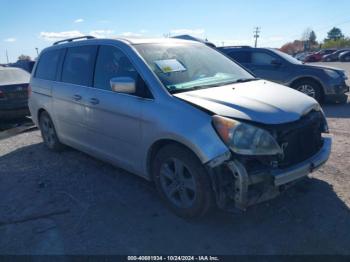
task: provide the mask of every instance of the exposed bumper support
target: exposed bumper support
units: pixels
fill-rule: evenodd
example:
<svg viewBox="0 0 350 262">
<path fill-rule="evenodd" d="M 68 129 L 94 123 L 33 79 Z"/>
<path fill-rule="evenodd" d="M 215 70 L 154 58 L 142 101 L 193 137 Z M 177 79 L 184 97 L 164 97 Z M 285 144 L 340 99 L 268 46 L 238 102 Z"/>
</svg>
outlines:
<svg viewBox="0 0 350 262">
<path fill-rule="evenodd" d="M 312 172 L 323 164 L 327 161 L 331 152 L 332 139 L 329 137 L 324 137 L 324 143 L 320 151 L 316 154 L 303 162 L 296 165 L 292 167 L 286 169 L 276 170 L 272 172 L 274 179 L 274 185 L 279 186 L 290 182 L 307 175 Z"/>
<path fill-rule="evenodd" d="M 235 208 L 242 210 L 244 210 L 249 206 L 276 197 L 282 189 L 287 188 L 300 178 L 304 177 L 318 168 L 328 160 L 331 150 L 332 139 L 329 137 L 325 137 L 323 145 L 319 152 L 310 158 L 298 164 L 286 169 L 275 169 L 259 173 L 260 174 L 249 175 L 242 163 L 237 160 L 230 160 L 226 162 L 219 167 L 213 168 L 209 168 L 218 207 L 226 210 L 230 209 L 229 202 L 233 203 Z M 259 185 L 259 193 L 255 194 L 250 187 L 254 185 Z"/>
</svg>

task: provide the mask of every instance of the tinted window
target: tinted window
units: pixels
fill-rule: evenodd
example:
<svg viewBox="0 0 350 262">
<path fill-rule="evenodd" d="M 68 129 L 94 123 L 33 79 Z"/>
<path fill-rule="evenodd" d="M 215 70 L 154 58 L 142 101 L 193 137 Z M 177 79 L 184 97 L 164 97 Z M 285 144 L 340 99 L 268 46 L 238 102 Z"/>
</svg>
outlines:
<svg viewBox="0 0 350 262">
<path fill-rule="evenodd" d="M 253 52 L 252 55 L 251 59 L 253 64 L 262 65 L 271 65 L 271 62 L 276 59 L 273 56 L 263 52 Z"/>
<path fill-rule="evenodd" d="M 76 47 L 68 48 L 63 66 L 62 77 L 62 81 L 65 82 L 74 84 L 87 86 L 91 86 L 93 77 L 93 71 L 97 48 L 96 46 L 78 46 Z"/>
<path fill-rule="evenodd" d="M 250 63 L 250 52 L 246 51 L 232 51 L 234 52 L 230 52 L 228 55 L 236 61 L 240 63 Z"/>
<path fill-rule="evenodd" d="M 116 48 L 111 46 L 101 46 L 99 49 L 99 53 L 97 58 L 96 65 L 94 81 L 94 87 L 101 89 L 107 90 L 111 90 L 110 80 L 115 77 L 130 77 L 137 81 L 138 79 L 138 74 L 136 70 L 130 61 L 123 52 Z"/>
<path fill-rule="evenodd" d="M 35 77 L 42 79 L 49 80 L 56 80 L 57 70 L 61 54 L 62 54 L 63 50 L 61 49 L 62 50 L 58 50 L 48 51 L 42 54 L 41 54 L 36 71 Z"/>
</svg>

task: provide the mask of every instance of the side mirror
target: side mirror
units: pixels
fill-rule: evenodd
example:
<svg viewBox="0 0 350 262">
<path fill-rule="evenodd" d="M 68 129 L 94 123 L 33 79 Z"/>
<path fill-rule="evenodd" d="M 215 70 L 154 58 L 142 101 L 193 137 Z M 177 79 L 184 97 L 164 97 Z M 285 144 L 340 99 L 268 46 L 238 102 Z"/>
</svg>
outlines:
<svg viewBox="0 0 350 262">
<path fill-rule="evenodd" d="M 271 62 L 271 64 L 277 66 L 281 66 L 282 64 L 282 62 L 281 61 L 277 59 L 273 59 Z"/>
<path fill-rule="evenodd" d="M 130 77 L 115 77 L 110 80 L 110 83 L 112 91 L 120 93 L 133 94 L 136 92 L 136 83 L 134 79 Z"/>
</svg>

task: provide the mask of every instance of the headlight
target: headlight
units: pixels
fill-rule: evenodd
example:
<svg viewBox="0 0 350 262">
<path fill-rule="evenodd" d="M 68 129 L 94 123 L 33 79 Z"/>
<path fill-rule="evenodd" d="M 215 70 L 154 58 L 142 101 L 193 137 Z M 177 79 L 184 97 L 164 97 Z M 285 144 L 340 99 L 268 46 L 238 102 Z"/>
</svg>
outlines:
<svg viewBox="0 0 350 262">
<path fill-rule="evenodd" d="M 324 69 L 324 72 L 330 77 L 335 79 L 340 77 L 341 76 L 337 71 L 330 69 Z"/>
<path fill-rule="evenodd" d="M 270 134 L 270 133 L 263 129 L 247 124 L 231 119 L 215 115 L 213 118 L 213 124 L 219 135 L 226 145 L 234 152 L 238 154 L 247 155 L 274 155 L 282 153 L 281 149 L 274 138 Z"/>
</svg>

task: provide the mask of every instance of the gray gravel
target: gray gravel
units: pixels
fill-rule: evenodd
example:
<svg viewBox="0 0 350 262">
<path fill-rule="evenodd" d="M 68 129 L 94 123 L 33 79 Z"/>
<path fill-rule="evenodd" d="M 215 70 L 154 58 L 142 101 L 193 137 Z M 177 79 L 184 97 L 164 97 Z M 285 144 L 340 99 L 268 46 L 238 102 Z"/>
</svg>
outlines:
<svg viewBox="0 0 350 262">
<path fill-rule="evenodd" d="M 350 191 L 350 103 L 343 105 L 324 105 L 334 139 L 333 153 L 327 164 L 308 179 L 289 190 L 276 199 L 253 207 L 243 214 L 231 214 L 216 212 L 206 218 L 195 221 L 188 221 L 178 218 L 164 207 L 151 184 L 135 176 L 72 149 L 68 149 L 61 153 L 54 153 L 45 148 L 38 131 L 33 131 L 0 141 L 0 254 L 204 254 L 350 254 Z M 63 210 L 64 214 L 49 216 L 45 218 L 31 220 L 31 218 Z M 25 218 L 29 218 L 26 222 L 17 222 Z"/>
</svg>

